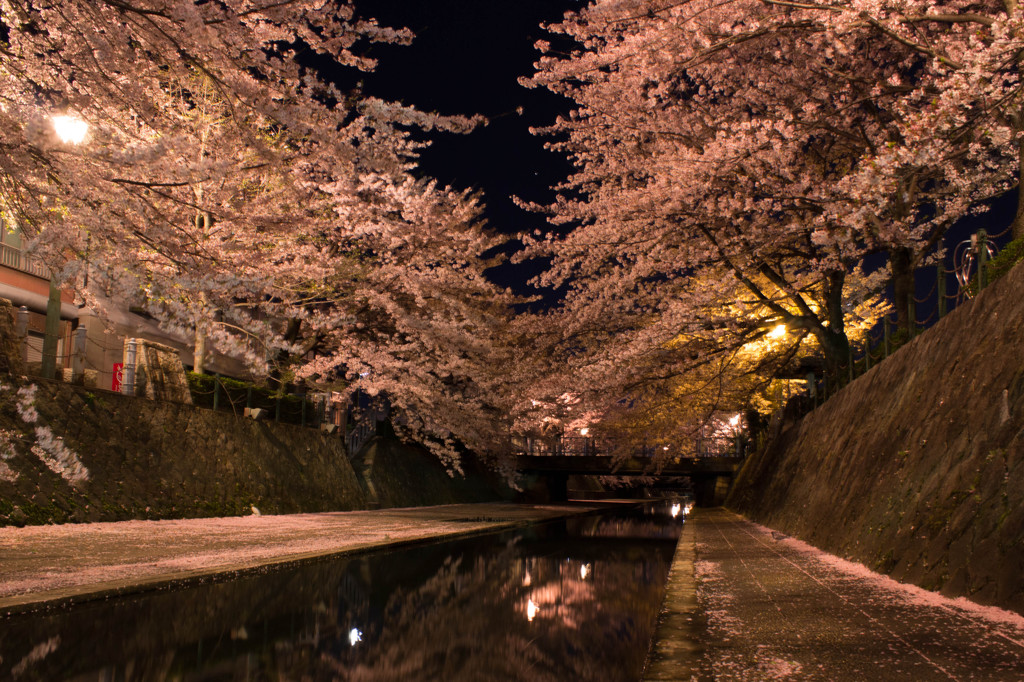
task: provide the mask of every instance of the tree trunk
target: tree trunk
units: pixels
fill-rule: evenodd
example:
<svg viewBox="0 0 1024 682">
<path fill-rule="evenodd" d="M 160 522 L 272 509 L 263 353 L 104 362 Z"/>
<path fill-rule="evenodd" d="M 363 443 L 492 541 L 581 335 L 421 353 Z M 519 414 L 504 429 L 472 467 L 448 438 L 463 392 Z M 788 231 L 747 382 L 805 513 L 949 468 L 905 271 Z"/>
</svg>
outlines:
<svg viewBox="0 0 1024 682">
<path fill-rule="evenodd" d="M 844 332 L 835 330 L 824 326 L 814 332 L 823 352 L 824 369 L 830 385 L 848 372 L 848 367 L 850 347 L 849 341 Z"/>
<path fill-rule="evenodd" d="M 284 383 L 283 378 L 284 374 L 283 370 L 286 365 L 289 358 L 289 353 L 283 349 L 278 351 L 275 357 L 275 362 L 269 376 L 270 380 L 280 386 Z M 299 318 L 290 318 L 284 336 L 285 342 L 292 344 L 298 339 L 302 323 Z"/>
<path fill-rule="evenodd" d="M 911 333 L 911 324 L 915 321 L 909 319 L 909 307 L 914 295 L 914 274 L 911 262 L 911 252 L 908 248 L 897 247 L 890 250 L 890 264 L 892 281 L 894 293 L 894 304 L 897 314 L 897 327 Z"/>
<path fill-rule="evenodd" d="M 843 309 L 843 289 L 845 282 L 845 273 L 841 271 L 833 271 L 827 275 L 825 282 L 825 300 L 824 323 L 814 333 L 821 346 L 824 358 L 825 371 L 831 383 L 848 371 L 850 344 L 845 332 L 845 325 Z"/>
<path fill-rule="evenodd" d="M 203 374 L 206 351 L 206 337 L 200 326 L 197 326 L 195 334 L 194 354 L 193 365 L 193 371 L 198 374 Z"/>
</svg>

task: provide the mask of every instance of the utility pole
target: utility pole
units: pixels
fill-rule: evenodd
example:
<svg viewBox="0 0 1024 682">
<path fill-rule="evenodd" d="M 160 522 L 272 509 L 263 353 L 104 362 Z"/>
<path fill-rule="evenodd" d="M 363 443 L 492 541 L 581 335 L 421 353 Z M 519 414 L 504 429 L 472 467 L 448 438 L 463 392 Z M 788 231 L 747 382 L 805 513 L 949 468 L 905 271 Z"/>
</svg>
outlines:
<svg viewBox="0 0 1024 682">
<path fill-rule="evenodd" d="M 56 368 L 57 352 L 60 335 L 60 322 L 61 292 L 55 276 L 51 274 L 49 285 L 49 289 L 42 354 L 42 362 L 41 373 L 43 378 L 52 379 L 56 378 Z"/>
</svg>

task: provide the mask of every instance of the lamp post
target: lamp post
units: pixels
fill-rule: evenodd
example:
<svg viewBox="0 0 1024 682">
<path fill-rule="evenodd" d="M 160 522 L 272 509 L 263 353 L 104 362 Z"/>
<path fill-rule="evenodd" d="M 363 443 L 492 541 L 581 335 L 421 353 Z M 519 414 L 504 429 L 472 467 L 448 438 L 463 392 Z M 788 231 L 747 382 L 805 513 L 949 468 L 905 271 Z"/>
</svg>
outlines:
<svg viewBox="0 0 1024 682">
<path fill-rule="evenodd" d="M 54 379 L 56 375 L 56 359 L 60 333 L 61 290 L 59 286 L 55 275 L 51 272 L 48 297 L 42 354 L 41 374 L 45 378 Z M 82 143 L 85 139 L 88 129 L 88 124 L 84 121 L 73 116 L 65 115 L 51 117 L 56 134 L 63 143 L 75 145 Z"/>
</svg>

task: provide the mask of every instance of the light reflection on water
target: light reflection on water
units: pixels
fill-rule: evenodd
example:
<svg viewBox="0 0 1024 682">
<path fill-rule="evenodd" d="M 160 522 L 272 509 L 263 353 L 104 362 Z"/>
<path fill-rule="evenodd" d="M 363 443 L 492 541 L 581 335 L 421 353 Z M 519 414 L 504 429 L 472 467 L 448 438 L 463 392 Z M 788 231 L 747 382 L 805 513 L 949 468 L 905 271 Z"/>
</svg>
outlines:
<svg viewBox="0 0 1024 682">
<path fill-rule="evenodd" d="M 0 680 L 638 680 L 662 598 L 666 576 L 683 519 L 672 517 L 668 503 L 643 510 L 616 509 L 600 516 L 577 517 L 509 532 L 279 570 L 216 583 L 81 606 L 64 613 L 18 616 L 0 621 Z"/>
</svg>

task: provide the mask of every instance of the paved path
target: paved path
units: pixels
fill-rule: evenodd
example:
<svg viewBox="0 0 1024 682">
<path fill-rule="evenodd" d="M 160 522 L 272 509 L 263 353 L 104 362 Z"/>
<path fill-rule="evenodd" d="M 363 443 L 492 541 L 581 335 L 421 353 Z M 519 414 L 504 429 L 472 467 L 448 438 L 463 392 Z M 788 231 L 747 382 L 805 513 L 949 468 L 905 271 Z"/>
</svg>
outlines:
<svg viewBox="0 0 1024 682">
<path fill-rule="evenodd" d="M 170 583 L 325 556 L 500 529 L 588 511 L 596 507 L 583 505 L 536 505 L 484 503 L 353 512 L 58 525 L 0 529 L 0 614 L 150 589 Z"/>
<path fill-rule="evenodd" d="M 723 510 L 698 510 L 686 524 L 691 527 L 678 548 L 666 611 L 645 680 L 868 680 L 882 682 L 901 680 L 1024 680 L 1024 618 L 1007 612 L 978 606 L 965 600 L 949 600 L 918 588 L 905 586 L 759 526 Z M 700 638 L 697 646 L 679 644 L 687 634 Z M 676 569 L 691 560 L 692 572 Z"/>
</svg>

